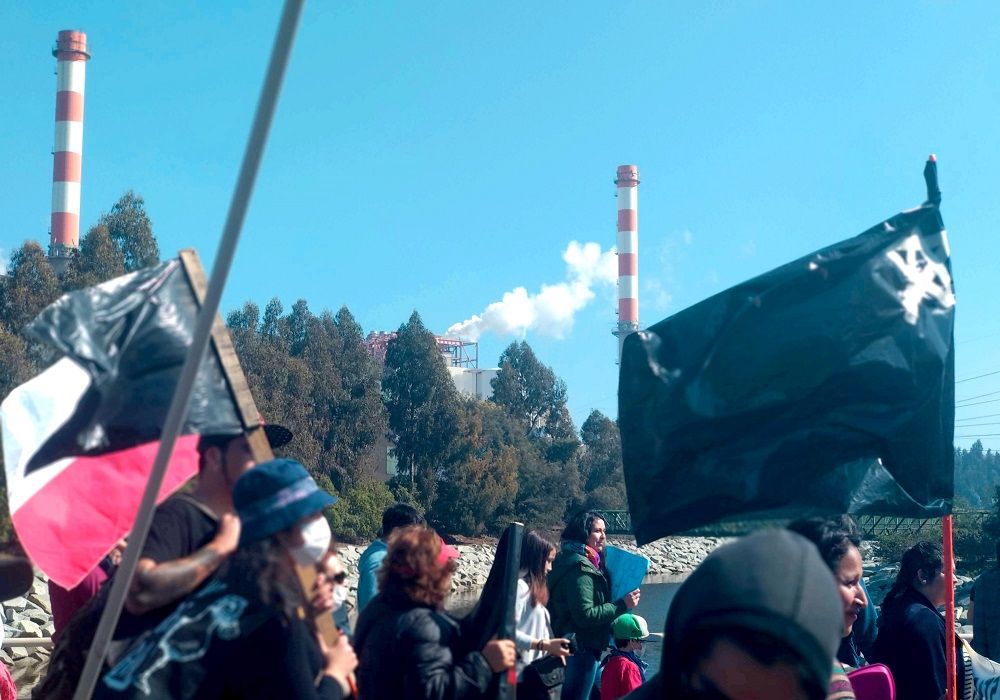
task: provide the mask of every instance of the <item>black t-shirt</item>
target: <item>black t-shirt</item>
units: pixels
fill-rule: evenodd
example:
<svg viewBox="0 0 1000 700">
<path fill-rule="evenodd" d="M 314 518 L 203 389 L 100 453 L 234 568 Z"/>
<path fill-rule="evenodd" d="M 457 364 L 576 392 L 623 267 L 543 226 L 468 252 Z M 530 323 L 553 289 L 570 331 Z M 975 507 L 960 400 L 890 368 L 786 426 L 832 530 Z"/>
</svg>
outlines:
<svg viewBox="0 0 1000 700">
<path fill-rule="evenodd" d="M 165 501 L 155 512 L 151 527 L 140 558 L 148 558 L 160 563 L 186 557 L 209 543 L 214 537 L 218 528 L 218 520 L 210 516 L 208 510 L 188 494 L 178 494 Z"/>
<path fill-rule="evenodd" d="M 171 497 L 157 508 L 140 558 L 148 558 L 161 563 L 186 557 L 208 544 L 214 537 L 218 528 L 218 521 L 209 515 L 209 511 L 188 494 L 178 494 Z M 123 609 L 114 637 L 117 641 L 131 639 L 154 627 L 172 612 L 176 605 L 171 604 L 141 615 L 134 615 Z"/>
</svg>

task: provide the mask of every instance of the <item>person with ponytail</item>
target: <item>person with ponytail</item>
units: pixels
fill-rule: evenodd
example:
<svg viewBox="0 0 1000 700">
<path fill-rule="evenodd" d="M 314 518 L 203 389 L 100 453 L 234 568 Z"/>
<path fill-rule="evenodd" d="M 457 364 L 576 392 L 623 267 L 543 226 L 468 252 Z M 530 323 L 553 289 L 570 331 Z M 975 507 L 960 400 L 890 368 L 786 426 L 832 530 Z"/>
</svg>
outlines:
<svg viewBox="0 0 1000 700">
<path fill-rule="evenodd" d="M 515 610 L 516 630 L 516 641 L 519 654 L 517 668 L 519 679 L 525 666 L 547 655 L 565 657 L 569 655 L 569 641 L 564 638 L 553 638 L 549 612 L 545 606 L 550 598 L 546 578 L 556 554 L 556 546 L 532 529 L 524 533 L 521 549 L 520 566 Z"/>
<path fill-rule="evenodd" d="M 954 580 L 946 580 L 942 547 L 940 542 L 921 541 L 905 552 L 895 581 L 883 602 L 879 630 L 871 654 L 871 661 L 885 664 L 892 671 L 899 700 L 938 700 L 944 697 L 947 689 L 946 634 L 955 632 L 946 629 L 944 617 L 937 610 L 944 605 L 948 586 L 954 586 Z M 959 699 L 968 697 L 965 687 L 966 671 L 964 663 L 957 663 Z M 961 643 L 956 639 L 956 650 L 961 649 Z"/>
</svg>

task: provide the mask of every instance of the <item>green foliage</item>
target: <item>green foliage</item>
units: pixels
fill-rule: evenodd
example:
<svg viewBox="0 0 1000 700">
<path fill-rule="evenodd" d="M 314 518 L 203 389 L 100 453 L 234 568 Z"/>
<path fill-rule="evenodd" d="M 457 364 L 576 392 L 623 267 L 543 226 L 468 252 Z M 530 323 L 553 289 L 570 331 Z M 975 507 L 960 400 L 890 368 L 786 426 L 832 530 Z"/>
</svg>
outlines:
<svg viewBox="0 0 1000 700">
<path fill-rule="evenodd" d="M 955 507 L 958 512 L 953 518 L 953 544 L 957 571 L 967 575 L 976 575 L 987 567 L 995 559 L 996 544 L 1000 537 L 1000 486 L 994 492 L 992 513 L 983 524 L 969 515 L 963 515 L 961 511 L 970 509 L 961 497 L 956 499 Z M 898 562 L 906 550 L 920 540 L 941 541 L 942 533 L 940 521 L 928 522 L 917 535 L 903 532 L 883 534 L 874 538 L 877 557 L 884 562 Z"/>
<path fill-rule="evenodd" d="M 627 508 L 627 502 L 624 482 L 621 441 L 617 423 L 605 416 L 601 412 L 593 410 L 581 427 L 583 450 L 578 462 L 583 494 L 583 501 L 579 506 L 600 510 L 622 510 Z"/>
<path fill-rule="evenodd" d="M 1000 452 L 984 449 L 982 442 L 978 440 L 968 449 L 957 448 L 955 452 L 955 495 L 962 498 L 973 508 L 986 509 L 992 506 L 990 501 L 995 489 L 1000 483 Z"/>
<path fill-rule="evenodd" d="M 499 533 L 511 518 L 518 489 L 518 450 L 509 441 L 511 429 L 517 431 L 501 408 L 469 398 L 461 400 L 465 423 L 462 433 L 465 446 L 462 456 L 449 464 L 442 470 L 440 494 L 429 516 L 449 531 L 477 536 L 486 532 Z"/>
<path fill-rule="evenodd" d="M 557 462 L 548 462 L 533 449 L 522 453 L 523 458 L 518 467 L 518 497 L 515 507 L 515 514 L 518 520 L 534 527 L 557 527 L 562 524 L 567 511 L 579 496 L 578 473 L 574 464 L 567 465 Z"/>
<path fill-rule="evenodd" d="M 158 244 L 152 230 L 152 224 L 145 210 L 143 198 L 130 190 L 124 193 L 108 213 L 103 214 L 97 225 L 106 229 L 112 241 L 121 254 L 125 270 L 129 272 L 151 266 L 159 262 L 159 251 Z"/>
<path fill-rule="evenodd" d="M 560 460 L 565 462 L 572 454 L 578 442 L 566 405 L 566 387 L 564 382 L 556 376 L 553 370 L 540 362 L 526 341 L 512 342 L 500 356 L 500 370 L 491 383 L 493 390 L 492 401 L 501 406 L 523 425 L 526 435 L 561 447 Z"/>
<path fill-rule="evenodd" d="M 886 563 L 895 562 L 900 562 L 904 552 L 918 542 L 922 540 L 940 541 L 941 537 L 940 523 L 933 523 L 917 534 L 902 531 L 878 535 L 874 540 L 875 550 L 876 555 L 879 560 Z"/>
<path fill-rule="evenodd" d="M 311 368 L 315 378 L 312 400 L 316 412 L 323 417 L 322 426 L 314 430 L 322 446 L 320 465 L 329 472 L 336 473 L 341 484 L 354 482 L 373 477 L 367 457 L 376 441 L 386 434 L 385 408 L 382 403 L 379 365 L 364 347 L 361 328 L 347 308 L 341 308 L 335 317 L 326 312 L 318 318 L 308 315 L 304 302 L 300 301 L 293 310 L 286 327 L 292 354 L 298 352 Z"/>
<path fill-rule="evenodd" d="M 63 277 L 63 285 L 66 290 L 73 290 L 93 286 L 105 281 L 125 274 L 125 264 L 123 255 L 113 242 L 106 226 L 100 224 L 91 228 L 81 241 L 79 250 L 70 262 Z"/>
<path fill-rule="evenodd" d="M 338 540 L 355 543 L 375 539 L 380 533 L 382 512 L 395 503 L 396 499 L 387 485 L 375 479 L 364 479 L 352 486 L 330 510 L 328 516 L 332 529 Z"/>
<path fill-rule="evenodd" d="M 396 337 L 388 344 L 382 378 L 382 393 L 400 471 L 409 477 L 409 487 L 428 511 L 434 510 L 440 475 L 456 457 L 461 420 L 458 394 L 438 350 L 433 334 L 425 328 L 418 313 L 414 312 L 407 323 L 400 326 Z"/>
<path fill-rule="evenodd" d="M 3 323 L 11 332 L 20 333 L 27 324 L 37 316 L 39 312 L 58 298 L 62 293 L 60 282 L 41 247 L 35 242 L 27 241 L 11 255 L 7 276 L 3 279 L 2 292 L 0 299 L 0 311 Z"/>
</svg>

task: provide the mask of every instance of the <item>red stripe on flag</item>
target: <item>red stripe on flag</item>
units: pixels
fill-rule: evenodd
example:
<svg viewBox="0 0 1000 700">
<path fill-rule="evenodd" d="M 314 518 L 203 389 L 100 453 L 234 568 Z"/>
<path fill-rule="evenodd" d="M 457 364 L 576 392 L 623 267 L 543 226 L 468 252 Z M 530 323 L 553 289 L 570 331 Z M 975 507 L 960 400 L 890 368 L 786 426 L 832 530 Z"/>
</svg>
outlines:
<svg viewBox="0 0 1000 700">
<path fill-rule="evenodd" d="M 31 560 L 57 584 L 68 589 L 73 589 L 132 527 L 160 442 L 151 442 L 132 448 L 97 456 L 78 457 L 58 475 L 33 494 L 11 517 L 18 537 Z M 157 502 L 161 502 L 196 474 L 198 468 L 197 435 L 185 435 L 178 438 Z"/>
</svg>

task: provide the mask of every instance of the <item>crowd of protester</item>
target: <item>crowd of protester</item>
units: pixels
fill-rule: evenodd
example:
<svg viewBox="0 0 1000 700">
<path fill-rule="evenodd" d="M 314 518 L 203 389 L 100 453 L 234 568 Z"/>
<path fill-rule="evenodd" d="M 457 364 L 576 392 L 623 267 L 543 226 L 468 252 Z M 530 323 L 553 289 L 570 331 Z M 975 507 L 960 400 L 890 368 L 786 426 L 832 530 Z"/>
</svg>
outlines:
<svg viewBox="0 0 1000 700">
<path fill-rule="evenodd" d="M 659 672 L 650 676 L 643 652 L 651 633 L 645 619 L 635 613 L 641 597 L 638 588 L 612 600 L 604 519 L 590 511 L 570 516 L 558 544 L 530 528 L 521 540 L 513 639 L 483 638 L 444 609 L 459 556 L 410 505 L 396 504 L 383 513 L 382 534 L 360 557 L 356 623 L 352 634 L 346 623 L 347 579 L 324 510 L 336 500 L 320 489 L 302 464 L 285 458 L 254 465 L 245 436 L 205 437 L 200 442 L 200 478 L 194 490 L 173 496 L 158 508 L 94 698 L 418 698 L 458 700 L 493 697 L 501 679 L 516 679 L 519 697 L 604 700 L 656 698 L 842 700 L 898 697 L 902 700 L 940 700 L 946 690 L 945 620 L 939 611 L 948 588 L 941 545 L 922 541 L 907 551 L 878 618 L 864 585 L 860 533 L 851 517 L 810 518 L 742 538 L 717 549 L 680 586 L 670 606 L 663 633 Z M 52 590 L 57 638 L 48 676 L 34 692 L 36 698 L 71 698 L 107 598 L 111 559 L 73 591 Z M 987 572 L 978 584 L 977 647 L 992 649 L 986 626 L 996 573 Z M 976 694 L 969 653 L 957 639 L 958 699 L 971 700 Z M 327 620 L 338 620 L 339 634 L 322 634 Z"/>
</svg>

